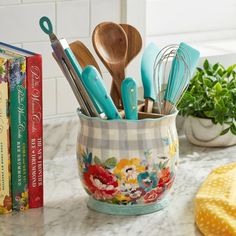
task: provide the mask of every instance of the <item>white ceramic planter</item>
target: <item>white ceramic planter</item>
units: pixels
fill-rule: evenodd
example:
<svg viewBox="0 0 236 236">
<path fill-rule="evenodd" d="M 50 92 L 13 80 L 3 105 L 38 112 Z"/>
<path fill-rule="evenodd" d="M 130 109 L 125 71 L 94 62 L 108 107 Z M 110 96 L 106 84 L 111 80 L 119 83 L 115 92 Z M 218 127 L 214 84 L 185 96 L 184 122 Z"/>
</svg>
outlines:
<svg viewBox="0 0 236 236">
<path fill-rule="evenodd" d="M 199 146 L 214 147 L 224 147 L 234 145 L 236 144 L 236 136 L 231 133 L 230 130 L 227 134 L 223 135 L 220 135 L 221 132 L 228 127 L 228 125 L 224 125 L 222 126 L 218 124 L 217 125 L 213 124 L 211 120 L 209 119 L 198 118 L 196 117 L 190 116 L 186 118 L 184 125 L 184 132 L 187 138 L 191 143 Z"/>
</svg>

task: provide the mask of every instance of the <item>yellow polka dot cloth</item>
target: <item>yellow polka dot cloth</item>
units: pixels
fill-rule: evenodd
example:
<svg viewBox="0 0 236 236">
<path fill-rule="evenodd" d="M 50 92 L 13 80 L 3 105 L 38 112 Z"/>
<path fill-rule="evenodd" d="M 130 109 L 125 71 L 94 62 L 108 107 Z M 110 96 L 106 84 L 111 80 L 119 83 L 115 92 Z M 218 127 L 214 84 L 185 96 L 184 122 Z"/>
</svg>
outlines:
<svg viewBox="0 0 236 236">
<path fill-rule="evenodd" d="M 200 188 L 196 196 L 195 201 L 195 217 L 196 223 L 201 232 L 206 236 L 236 236 L 236 163 L 226 165 L 218 168 L 212 171 Z"/>
</svg>

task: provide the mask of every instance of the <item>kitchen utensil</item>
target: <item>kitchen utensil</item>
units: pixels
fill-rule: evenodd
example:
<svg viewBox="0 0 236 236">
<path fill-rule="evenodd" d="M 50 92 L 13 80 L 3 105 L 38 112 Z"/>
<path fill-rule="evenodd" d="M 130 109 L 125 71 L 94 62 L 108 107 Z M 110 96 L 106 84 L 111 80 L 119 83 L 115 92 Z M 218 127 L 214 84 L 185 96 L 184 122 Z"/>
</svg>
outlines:
<svg viewBox="0 0 236 236">
<path fill-rule="evenodd" d="M 142 39 L 140 34 L 138 30 L 134 27 L 128 24 L 120 24 L 120 25 L 123 29 L 125 32 L 127 36 L 128 44 L 127 54 L 126 58 L 125 65 L 126 66 L 137 56 L 140 51 L 142 47 Z"/>
<path fill-rule="evenodd" d="M 79 77 L 81 75 L 82 69 L 78 63 L 70 49 L 65 40 L 59 41 L 55 34 L 53 32 L 53 28 L 50 19 L 45 16 L 40 19 L 39 23 L 42 30 L 49 36 L 54 53 L 54 57 L 62 70 L 71 87 L 74 94 L 80 105 L 82 111 L 85 115 L 90 116 L 100 116 L 95 107 L 81 81 Z"/>
<path fill-rule="evenodd" d="M 65 39 L 61 39 L 60 41 L 69 59 L 72 63 L 72 64 L 76 71 L 79 77 L 79 79 L 74 81 L 76 82 L 77 85 L 78 83 L 78 87 L 84 87 L 83 82 L 81 85 L 82 69 L 82 68 L 73 53 Z M 104 119 L 104 114 L 98 103 L 96 102 L 95 98 L 91 97 L 90 98 L 92 101 L 93 106 L 94 104 L 95 109 L 102 119 L 103 117 Z"/>
<path fill-rule="evenodd" d="M 138 99 L 137 86 L 136 81 L 132 78 L 126 78 L 126 79 L 122 81 L 121 90 L 122 99 L 124 107 L 125 113 L 125 118 L 131 120 L 137 120 L 138 118 Z"/>
<path fill-rule="evenodd" d="M 153 112 L 157 113 L 161 113 L 164 101 L 165 85 L 167 78 L 168 80 L 169 70 L 170 65 L 169 67 L 170 62 L 173 58 L 175 55 L 179 45 L 175 44 L 173 45 L 169 45 L 161 49 L 159 53 L 158 53 L 154 62 L 153 73 L 153 85 L 155 93 L 155 99 L 156 97 L 155 105 L 153 108 Z M 154 110 L 155 107 L 155 112 Z"/>
<path fill-rule="evenodd" d="M 174 104 L 175 105 L 176 105 L 187 86 L 193 74 L 199 60 L 200 54 L 197 50 L 182 42 L 180 44 L 172 63 L 172 64 L 164 97 L 165 102 L 164 105 L 164 114 L 169 114 Z"/>
<path fill-rule="evenodd" d="M 158 54 L 155 61 L 154 66 L 154 71 L 153 75 L 154 81 L 154 89 L 156 94 L 158 111 L 163 114 L 168 114 L 172 111 L 174 106 L 176 106 L 188 84 L 191 77 L 196 67 L 199 57 L 199 52 L 191 47 L 184 43 L 181 43 L 179 46 L 175 44 L 163 48 Z M 163 84 L 166 78 L 168 78 L 167 86 L 164 88 Z M 169 69 L 169 64 L 172 59 L 171 69 Z"/>
<path fill-rule="evenodd" d="M 98 71 L 101 75 L 101 71 L 95 59 L 92 54 L 89 50 L 81 41 L 77 40 L 69 44 L 69 45 L 77 60 L 83 69 L 84 68 L 88 65 L 93 65 Z M 91 98 L 96 109 L 100 115 L 103 113 L 102 109 L 93 97 L 91 97 Z"/>
<path fill-rule="evenodd" d="M 85 86 L 90 96 L 96 99 L 96 100 L 99 104 L 105 113 L 108 119 L 121 119 L 121 118 L 118 111 L 111 98 L 107 92 L 105 85 L 101 77 L 101 76 L 97 70 L 94 66 L 86 66 L 83 71 L 82 74 L 82 79 Z"/>
<path fill-rule="evenodd" d="M 140 51 L 142 47 L 142 39 L 140 34 L 138 30 L 134 27 L 128 24 L 120 24 L 120 25 L 124 30 L 127 36 L 128 44 L 127 54 L 125 63 L 125 67 L 127 67 L 130 62 L 137 56 Z M 113 81 L 112 82 L 111 89 L 111 93 L 113 96 L 113 98 L 116 97 L 114 100 L 116 100 L 120 99 L 115 85 Z"/>
<path fill-rule="evenodd" d="M 84 68 L 88 65 L 93 65 L 98 71 L 101 75 L 101 71 L 98 64 L 97 63 L 95 59 L 90 51 L 81 41 L 77 40 L 69 44 L 69 45 L 77 60 L 81 66 L 83 68 Z"/>
<path fill-rule="evenodd" d="M 161 114 L 151 113 L 139 111 L 138 114 L 138 119 L 149 119 L 147 118 L 155 119 L 163 117 L 165 115 Z"/>
<path fill-rule="evenodd" d="M 120 87 L 123 80 L 125 76 L 125 70 L 124 72 L 126 59 L 128 45 L 128 41 L 125 32 L 121 26 L 117 24 L 110 22 L 105 22 L 96 26 L 93 32 L 92 39 L 94 48 L 97 54 L 101 60 L 112 76 L 114 82 L 116 86 L 119 97 L 121 97 Z M 111 97 L 112 97 L 114 102 L 117 107 L 122 107 L 122 103 L 119 98 L 117 101 L 117 96 L 111 93 Z"/>
<path fill-rule="evenodd" d="M 145 104 L 143 102 L 139 101 L 138 102 L 138 109 L 137 107 L 138 112 L 140 112 L 144 110 L 144 108 Z M 119 115 L 120 114 L 122 119 L 125 118 L 125 111 L 120 109 L 119 111 Z"/>
<path fill-rule="evenodd" d="M 144 91 L 145 106 L 144 111 L 150 113 L 152 112 L 153 107 L 153 103 L 156 99 L 153 82 L 153 69 L 155 60 L 160 50 L 159 49 L 155 43 L 151 43 L 145 48 L 141 61 L 141 74 Z"/>
</svg>

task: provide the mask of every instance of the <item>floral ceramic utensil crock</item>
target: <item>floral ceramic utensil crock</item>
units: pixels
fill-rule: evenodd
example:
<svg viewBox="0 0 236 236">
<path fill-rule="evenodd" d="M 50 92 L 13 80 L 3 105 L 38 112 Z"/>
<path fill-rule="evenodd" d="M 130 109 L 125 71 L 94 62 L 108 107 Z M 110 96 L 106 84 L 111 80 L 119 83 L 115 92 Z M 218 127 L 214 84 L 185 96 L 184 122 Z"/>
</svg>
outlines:
<svg viewBox="0 0 236 236">
<path fill-rule="evenodd" d="M 178 139 L 175 122 L 177 112 L 157 119 L 129 120 L 104 120 L 97 118 L 88 117 L 79 112 L 81 127 L 78 134 L 77 147 L 77 155 L 79 170 L 79 174 L 84 188 L 90 196 L 88 203 L 88 207 L 97 211 L 109 214 L 130 215 L 137 215 L 150 213 L 161 209 L 168 204 L 168 194 L 175 178 L 176 172 L 176 165 L 179 156 L 178 151 Z"/>
</svg>

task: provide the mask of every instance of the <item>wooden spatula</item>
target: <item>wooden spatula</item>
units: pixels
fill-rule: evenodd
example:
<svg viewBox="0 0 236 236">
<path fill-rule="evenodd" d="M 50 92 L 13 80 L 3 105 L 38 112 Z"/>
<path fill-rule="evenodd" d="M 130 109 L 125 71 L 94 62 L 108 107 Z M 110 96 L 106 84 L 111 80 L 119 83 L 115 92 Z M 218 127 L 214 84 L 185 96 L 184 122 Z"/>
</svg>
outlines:
<svg viewBox="0 0 236 236">
<path fill-rule="evenodd" d="M 82 68 L 86 67 L 88 65 L 93 65 L 99 72 L 101 75 L 101 71 L 95 59 L 92 54 L 89 50 L 81 41 L 77 40 L 69 44 L 70 47 L 75 56 Z"/>
</svg>

